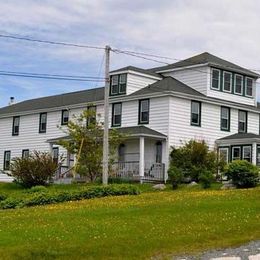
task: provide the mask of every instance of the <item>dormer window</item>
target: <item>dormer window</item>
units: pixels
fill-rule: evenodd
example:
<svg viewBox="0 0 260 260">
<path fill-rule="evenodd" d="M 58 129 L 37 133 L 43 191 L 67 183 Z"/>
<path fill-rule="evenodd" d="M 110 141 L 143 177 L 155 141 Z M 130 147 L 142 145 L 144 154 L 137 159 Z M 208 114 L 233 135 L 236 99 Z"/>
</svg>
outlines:
<svg viewBox="0 0 260 260">
<path fill-rule="evenodd" d="M 237 94 L 242 95 L 243 93 L 243 76 L 236 74 L 235 77 L 235 92 L 234 90 L 235 94 Z"/>
<path fill-rule="evenodd" d="M 115 75 L 111 76 L 110 94 L 111 96 L 116 95 L 121 95 L 126 94 L 126 90 L 127 74 L 122 74 L 118 75 Z"/>
<path fill-rule="evenodd" d="M 211 88 L 217 90 L 221 89 L 220 88 L 220 70 L 216 69 L 212 69 L 212 79 Z"/>
<path fill-rule="evenodd" d="M 251 78 L 246 77 L 246 88 L 245 92 L 246 90 L 245 95 L 251 97 L 252 97 L 253 91 L 253 79 Z"/>
<path fill-rule="evenodd" d="M 224 92 L 228 92 L 230 93 L 232 89 L 232 73 L 224 71 L 223 78 L 223 90 Z"/>
</svg>

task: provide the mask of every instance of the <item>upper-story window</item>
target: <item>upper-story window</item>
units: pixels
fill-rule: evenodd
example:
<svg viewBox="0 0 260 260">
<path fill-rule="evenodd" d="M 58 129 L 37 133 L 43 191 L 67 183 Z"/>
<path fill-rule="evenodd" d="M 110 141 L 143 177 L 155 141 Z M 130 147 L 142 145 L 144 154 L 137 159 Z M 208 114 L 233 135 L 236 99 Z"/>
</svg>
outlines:
<svg viewBox="0 0 260 260">
<path fill-rule="evenodd" d="M 220 88 L 220 70 L 216 69 L 212 69 L 212 77 L 211 88 L 214 89 L 219 90 Z"/>
<path fill-rule="evenodd" d="M 148 124 L 149 122 L 149 99 L 143 99 L 145 100 L 140 100 L 139 103 L 139 124 Z"/>
<path fill-rule="evenodd" d="M 88 106 L 87 111 L 88 109 L 88 116 L 86 124 L 87 122 L 87 126 L 92 125 L 90 124 L 95 124 L 96 122 L 96 106 Z"/>
<path fill-rule="evenodd" d="M 42 113 L 40 114 L 39 123 L 39 133 L 46 133 L 47 127 L 47 113 Z"/>
<path fill-rule="evenodd" d="M 232 73 L 224 71 L 223 76 L 223 91 L 225 92 L 229 92 L 229 94 L 232 90 Z"/>
<path fill-rule="evenodd" d="M 247 112 L 245 111 L 239 110 L 238 113 L 238 132 L 241 133 L 246 133 L 247 131 Z"/>
<path fill-rule="evenodd" d="M 61 125 L 68 125 L 69 119 L 69 110 L 65 109 L 66 110 L 62 110 L 62 114 Z"/>
<path fill-rule="evenodd" d="M 221 130 L 224 131 L 230 131 L 230 108 L 226 107 L 221 107 Z"/>
<path fill-rule="evenodd" d="M 12 131 L 12 135 L 15 136 L 19 135 L 19 128 L 20 122 L 20 118 L 19 116 L 15 116 L 14 118 L 13 116 L 13 124 Z"/>
<path fill-rule="evenodd" d="M 236 74 L 235 75 L 235 87 L 234 91 L 236 95 L 237 94 L 242 95 L 243 93 L 243 76 Z"/>
<path fill-rule="evenodd" d="M 126 94 L 126 88 L 127 78 L 127 74 L 122 74 L 118 75 L 112 75 L 111 78 L 110 91 L 110 95 L 119 95 Z"/>
<path fill-rule="evenodd" d="M 201 103 L 197 101 L 192 101 L 191 104 L 191 125 L 196 126 L 201 126 Z"/>
<path fill-rule="evenodd" d="M 122 103 L 116 103 L 112 104 L 112 126 L 121 126 L 122 110 Z"/>
<path fill-rule="evenodd" d="M 253 79 L 251 78 L 246 77 L 246 80 L 245 93 L 246 96 L 252 97 L 253 93 Z"/>
</svg>

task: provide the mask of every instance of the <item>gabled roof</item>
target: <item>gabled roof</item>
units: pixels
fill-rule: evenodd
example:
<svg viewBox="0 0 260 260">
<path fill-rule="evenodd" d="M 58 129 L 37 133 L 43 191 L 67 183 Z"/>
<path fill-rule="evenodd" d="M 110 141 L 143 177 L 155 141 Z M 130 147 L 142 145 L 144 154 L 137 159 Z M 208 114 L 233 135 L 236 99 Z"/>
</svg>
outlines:
<svg viewBox="0 0 260 260">
<path fill-rule="evenodd" d="M 191 95 L 200 96 L 206 97 L 206 96 L 192 88 L 183 83 L 179 81 L 174 78 L 170 77 L 165 77 L 165 78 L 137 91 L 130 95 L 131 96 L 149 94 L 156 93 L 160 92 L 160 93 L 169 91 L 183 93 Z"/>
<path fill-rule="evenodd" d="M 260 135 L 259 135 L 252 133 L 235 133 L 237 134 L 230 135 L 223 138 L 217 139 L 220 140 L 232 140 L 241 139 L 245 139 L 260 138 Z"/>
<path fill-rule="evenodd" d="M 92 89 L 74 92 L 51 96 L 28 100 L 15 104 L 1 108 L 0 109 L 0 114 L 9 114 L 13 113 L 30 111 L 34 110 L 43 109 L 48 109 L 58 107 L 64 107 L 72 105 L 88 103 L 93 102 L 100 101 L 104 99 L 104 87 Z"/>
<path fill-rule="evenodd" d="M 136 67 L 132 66 L 126 66 L 128 67 L 124 67 L 110 72 L 111 73 L 119 73 L 125 71 L 134 71 L 140 73 L 145 74 L 159 78 L 161 78 L 163 77 L 159 74 L 152 71 Z"/>
<path fill-rule="evenodd" d="M 233 71 L 252 76 L 253 77 L 258 78 L 259 74 L 253 72 L 245 68 L 239 66 L 235 64 L 206 52 L 205 52 L 198 55 L 192 57 L 169 65 L 153 68 L 148 71 L 155 72 L 159 72 L 167 70 L 174 69 L 182 67 L 197 65 L 204 64 L 208 64 L 208 65 L 226 69 L 227 70 Z"/>
</svg>

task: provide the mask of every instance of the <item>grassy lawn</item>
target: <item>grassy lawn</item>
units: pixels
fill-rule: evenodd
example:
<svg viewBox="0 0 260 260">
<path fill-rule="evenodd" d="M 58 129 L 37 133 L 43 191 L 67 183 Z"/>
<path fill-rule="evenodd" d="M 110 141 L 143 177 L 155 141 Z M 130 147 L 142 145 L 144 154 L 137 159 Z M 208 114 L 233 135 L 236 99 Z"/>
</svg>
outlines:
<svg viewBox="0 0 260 260">
<path fill-rule="evenodd" d="M 0 210 L 0 259 L 120 259 L 146 259 L 152 256 L 166 256 L 170 254 L 197 253 L 208 249 L 238 245 L 253 240 L 260 239 L 260 188 L 244 190 L 229 190 L 225 191 L 217 190 L 201 190 L 197 187 L 185 188 L 175 191 L 168 190 L 160 192 L 151 192 L 150 186 L 143 186 L 142 190 L 149 191 L 136 196 L 109 197 L 37 207 L 11 210 Z M 18 196 L 22 194 L 24 190 L 19 190 L 13 185 L 1 184 L 0 190 Z M 67 186 L 51 187 L 51 189 L 75 189 L 79 186 Z"/>
</svg>

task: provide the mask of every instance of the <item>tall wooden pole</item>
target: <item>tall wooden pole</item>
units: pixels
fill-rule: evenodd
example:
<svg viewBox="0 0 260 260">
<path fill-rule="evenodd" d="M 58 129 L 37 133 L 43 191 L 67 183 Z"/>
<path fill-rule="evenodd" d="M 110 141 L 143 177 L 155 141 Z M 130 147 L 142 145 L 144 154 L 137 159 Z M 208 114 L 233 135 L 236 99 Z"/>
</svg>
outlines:
<svg viewBox="0 0 260 260">
<path fill-rule="evenodd" d="M 110 66 L 110 50 L 111 50 L 110 46 L 106 46 L 105 51 L 105 81 L 104 102 L 104 126 L 103 147 L 103 168 L 102 181 L 103 185 L 107 185 L 108 183 L 108 171 L 109 151 L 109 94 L 110 80 L 109 76 Z"/>
</svg>

